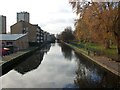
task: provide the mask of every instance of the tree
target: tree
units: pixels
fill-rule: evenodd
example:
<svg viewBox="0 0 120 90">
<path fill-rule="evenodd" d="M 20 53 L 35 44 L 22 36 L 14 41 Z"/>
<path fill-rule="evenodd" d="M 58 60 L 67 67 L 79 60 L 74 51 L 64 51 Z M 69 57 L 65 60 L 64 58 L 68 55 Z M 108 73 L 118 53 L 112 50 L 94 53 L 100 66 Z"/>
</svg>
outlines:
<svg viewBox="0 0 120 90">
<path fill-rule="evenodd" d="M 91 1 L 91 2 L 86 1 L 88 0 L 81 0 L 83 2 L 79 2 L 81 1 L 79 0 L 75 0 L 75 2 L 70 2 L 70 3 L 72 6 L 73 10 L 75 10 L 77 15 L 80 14 L 79 19 L 82 19 L 87 27 L 88 27 L 88 33 L 90 33 L 91 37 L 93 40 L 96 39 L 98 40 L 101 39 L 103 43 L 104 41 L 105 48 L 109 48 L 109 41 L 111 38 L 112 37 L 113 39 L 113 35 L 116 41 L 118 53 L 119 57 L 120 55 L 120 2 L 92 2 L 92 0 Z M 76 33 L 80 31 L 78 29 L 78 31 Z M 80 24 L 78 20 L 79 25 Z"/>
<path fill-rule="evenodd" d="M 74 37 L 73 32 L 71 27 L 66 27 L 62 33 L 60 35 L 60 39 L 63 41 L 68 42 L 74 40 Z"/>
<path fill-rule="evenodd" d="M 84 19 L 79 19 L 76 24 L 75 32 L 75 36 L 77 40 L 82 41 L 86 41 L 84 42 L 89 41 L 90 37 L 89 38 L 90 35 L 88 34 L 90 34 L 86 25 L 84 21 L 82 20 Z"/>
<path fill-rule="evenodd" d="M 102 10 L 100 14 L 99 12 L 99 16 L 100 20 L 99 20 L 101 23 L 101 25 L 104 25 L 104 30 L 107 32 L 109 32 L 113 34 L 115 39 L 117 43 L 118 55 L 120 55 L 120 2 L 108 2 L 104 3 L 101 3 Z"/>
</svg>

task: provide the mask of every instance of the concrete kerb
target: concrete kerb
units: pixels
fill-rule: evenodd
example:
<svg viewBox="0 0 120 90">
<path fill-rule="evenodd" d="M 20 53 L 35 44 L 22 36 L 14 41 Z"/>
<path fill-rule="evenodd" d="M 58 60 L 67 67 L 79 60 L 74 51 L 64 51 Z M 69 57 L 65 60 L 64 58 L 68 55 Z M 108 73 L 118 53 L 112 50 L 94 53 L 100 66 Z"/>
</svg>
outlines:
<svg viewBox="0 0 120 90">
<path fill-rule="evenodd" d="M 5 74 L 6 73 L 15 66 L 22 62 L 24 59 L 25 58 L 29 57 L 29 56 L 35 52 L 35 51 L 39 49 L 37 48 L 39 47 L 35 48 L 26 52 L 21 54 L 16 57 L 13 57 L 11 60 L 7 61 L 3 61 L 5 62 L 0 65 L 0 70 L 2 70 L 2 74 Z"/>
<path fill-rule="evenodd" d="M 73 49 L 77 52 L 84 56 L 86 58 L 92 61 L 98 65 L 111 72 L 116 75 L 120 77 L 120 72 L 113 69 L 101 63 L 96 60 L 95 60 L 86 54 L 87 53 L 79 48 L 73 46 L 67 43 L 64 43 Z"/>
<path fill-rule="evenodd" d="M 27 57 L 33 53 L 34 52 L 42 48 L 46 43 L 43 43 L 42 45 L 33 49 L 27 51 L 21 54 L 16 57 L 14 57 L 10 60 L 7 61 L 3 60 L 2 59 L 2 63 L 0 64 L 0 68 L 3 64 L 8 63 L 11 61 L 16 59 L 20 57 Z"/>
</svg>

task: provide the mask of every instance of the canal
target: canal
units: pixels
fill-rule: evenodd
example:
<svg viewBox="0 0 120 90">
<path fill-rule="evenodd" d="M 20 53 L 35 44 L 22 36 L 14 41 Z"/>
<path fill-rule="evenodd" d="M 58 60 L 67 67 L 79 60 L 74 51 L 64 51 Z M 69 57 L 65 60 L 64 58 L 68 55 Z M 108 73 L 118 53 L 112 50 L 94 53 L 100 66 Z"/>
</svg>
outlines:
<svg viewBox="0 0 120 90">
<path fill-rule="evenodd" d="M 40 50 L 36 51 L 35 53 L 18 65 L 4 75 L 0 77 L 0 80 L 2 80 L 2 88 L 102 88 L 100 87 L 109 88 L 114 88 L 119 87 L 118 77 L 107 71 L 102 68 L 101 68 L 90 61 L 88 60 L 86 60 L 67 46 L 63 44 L 57 43 L 53 44 L 49 44 L 45 46 Z"/>
</svg>

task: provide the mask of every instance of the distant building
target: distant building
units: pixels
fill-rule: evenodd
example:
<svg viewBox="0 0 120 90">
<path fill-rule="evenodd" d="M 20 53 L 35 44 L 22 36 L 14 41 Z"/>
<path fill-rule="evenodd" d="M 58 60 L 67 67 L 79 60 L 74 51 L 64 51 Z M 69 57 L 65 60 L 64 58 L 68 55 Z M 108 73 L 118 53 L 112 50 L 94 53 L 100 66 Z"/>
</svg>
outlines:
<svg viewBox="0 0 120 90">
<path fill-rule="evenodd" d="M 11 34 L 23 34 L 27 33 L 28 34 L 28 38 L 29 42 L 36 43 L 36 42 L 39 43 L 44 42 L 42 41 L 43 39 L 42 29 L 37 25 L 38 24 L 34 25 L 24 21 L 20 21 L 11 26 Z"/>
<path fill-rule="evenodd" d="M 41 28 L 40 33 L 40 43 L 43 43 L 44 41 L 44 32 Z"/>
<path fill-rule="evenodd" d="M 45 31 L 44 34 L 44 41 L 47 42 L 51 42 L 51 37 L 50 33 L 49 33 Z"/>
<path fill-rule="evenodd" d="M 0 34 L 6 34 L 6 16 L 0 15 Z"/>
<path fill-rule="evenodd" d="M 27 34 L 0 34 L 0 39 L 1 47 L 4 47 L 2 48 L 7 47 L 13 47 L 14 49 L 23 50 L 28 48 L 29 47 L 28 43 L 28 39 Z"/>
<path fill-rule="evenodd" d="M 29 17 L 30 17 L 28 12 L 20 12 L 18 13 L 17 14 L 17 22 L 22 21 L 30 22 L 29 21 Z"/>
<path fill-rule="evenodd" d="M 36 26 L 36 30 L 37 28 L 36 33 L 37 31 L 36 35 L 37 43 L 43 43 L 44 41 L 44 34 L 42 29 L 40 29 L 42 28 L 37 25 L 33 25 Z"/>
</svg>

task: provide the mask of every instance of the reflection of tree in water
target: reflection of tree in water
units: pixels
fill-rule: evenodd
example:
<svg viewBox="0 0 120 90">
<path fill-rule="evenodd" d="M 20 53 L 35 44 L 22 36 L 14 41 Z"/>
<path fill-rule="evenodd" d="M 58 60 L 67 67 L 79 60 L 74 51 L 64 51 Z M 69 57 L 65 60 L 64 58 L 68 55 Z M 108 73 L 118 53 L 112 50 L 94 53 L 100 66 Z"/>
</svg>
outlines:
<svg viewBox="0 0 120 90">
<path fill-rule="evenodd" d="M 59 45 L 61 46 L 61 50 L 65 58 L 68 58 L 66 59 L 71 60 L 72 58 L 73 53 L 72 55 L 72 49 L 66 45 L 61 43 Z"/>
<path fill-rule="evenodd" d="M 55 43 L 51 43 L 51 46 L 55 46 Z"/>
<path fill-rule="evenodd" d="M 34 54 L 28 58 L 23 62 L 13 69 L 15 70 L 22 74 L 24 74 L 30 71 L 35 69 L 40 65 L 42 60 L 43 60 L 44 52 L 47 53 L 50 49 L 50 45 L 47 45 L 45 46 L 40 50 L 36 52 L 34 53 L 36 54 Z"/>
<path fill-rule="evenodd" d="M 78 64 L 78 68 L 76 72 L 76 79 L 74 80 L 76 85 L 81 88 L 92 88 L 107 87 L 118 87 L 118 77 L 116 77 L 110 73 L 106 72 L 102 70 L 94 64 L 88 61 L 83 59 L 84 58 L 80 58 L 82 57 L 76 53 L 75 54 L 77 58 L 77 60 L 76 60 Z"/>
</svg>

